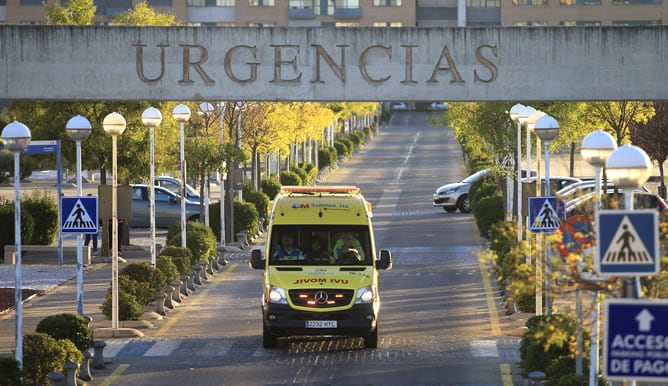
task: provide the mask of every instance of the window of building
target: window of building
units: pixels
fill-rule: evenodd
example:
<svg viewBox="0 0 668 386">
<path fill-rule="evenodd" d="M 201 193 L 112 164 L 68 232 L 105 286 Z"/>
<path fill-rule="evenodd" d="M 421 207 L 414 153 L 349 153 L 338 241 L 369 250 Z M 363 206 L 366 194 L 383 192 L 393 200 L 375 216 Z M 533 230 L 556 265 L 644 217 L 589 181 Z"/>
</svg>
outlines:
<svg viewBox="0 0 668 386">
<path fill-rule="evenodd" d="M 613 0 L 612 3 L 614 5 L 659 5 L 663 4 L 663 0 Z"/>
<path fill-rule="evenodd" d="M 402 22 L 374 22 L 373 25 L 373 27 L 381 27 L 379 28 L 388 27 L 401 27 L 403 26 Z"/>
<path fill-rule="evenodd" d="M 215 2 L 215 6 L 222 7 L 233 7 L 236 5 L 235 2 L 237 0 L 216 0 Z"/>
<path fill-rule="evenodd" d="M 312 8 L 313 6 L 313 1 L 311 0 L 289 0 L 288 5 L 289 8 Z M 259 0 L 254 0 L 256 1 L 258 1 Z M 252 1 L 254 1 L 253 0 L 249 0 Z"/>
<path fill-rule="evenodd" d="M 275 5 L 275 0 L 249 0 L 249 7 L 274 7 Z"/>
<path fill-rule="evenodd" d="M 360 0 L 335 0 L 331 2 L 334 3 L 334 7 L 337 8 L 344 8 L 342 9 L 349 8 L 360 8 L 359 1 Z"/>
<path fill-rule="evenodd" d="M 6 6 L 6 0 L 0 0 L 0 6 Z"/>
<path fill-rule="evenodd" d="M 621 20 L 619 21 L 614 21 L 613 20 L 612 25 L 617 26 L 653 26 L 662 25 L 662 21 L 660 20 L 631 20 L 623 21 L 625 20 Z"/>
<path fill-rule="evenodd" d="M 513 5 L 528 6 L 547 6 L 548 4 L 548 0 L 513 0 Z"/>
<path fill-rule="evenodd" d="M 402 0 L 374 0 L 373 2 L 373 6 L 382 7 L 380 6 L 387 7 L 401 7 L 402 5 Z"/>
<path fill-rule="evenodd" d="M 171 7 L 172 5 L 172 0 L 148 0 L 148 5 L 152 7 Z"/>
<path fill-rule="evenodd" d="M 335 25 L 335 27 L 358 27 L 360 26 L 359 22 L 336 22 Z"/>
<path fill-rule="evenodd" d="M 522 27 L 543 27 L 548 26 L 548 23 L 544 21 L 516 21 L 512 23 L 513 26 Z"/>
<path fill-rule="evenodd" d="M 42 6 L 42 1 L 40 0 L 21 0 L 20 3 L 23 6 Z"/>
<path fill-rule="evenodd" d="M 249 22 L 247 26 L 249 27 L 262 28 L 275 27 L 276 25 L 276 23 L 270 22 Z"/>
<path fill-rule="evenodd" d="M 569 26 L 573 27 L 578 26 L 600 26 L 602 22 L 598 21 L 561 21 L 560 24 L 562 26 Z"/>
<path fill-rule="evenodd" d="M 467 0 L 467 7 L 472 8 L 499 8 L 501 5 L 501 1 L 499 0 Z"/>
</svg>

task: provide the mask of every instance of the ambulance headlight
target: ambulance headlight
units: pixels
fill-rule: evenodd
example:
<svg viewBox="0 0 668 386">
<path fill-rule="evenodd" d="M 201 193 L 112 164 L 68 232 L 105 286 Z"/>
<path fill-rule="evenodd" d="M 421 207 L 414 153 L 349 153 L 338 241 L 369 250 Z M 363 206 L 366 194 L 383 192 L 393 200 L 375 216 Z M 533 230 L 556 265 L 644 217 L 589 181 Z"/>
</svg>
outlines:
<svg viewBox="0 0 668 386">
<path fill-rule="evenodd" d="M 285 290 L 282 288 L 274 286 L 269 286 L 268 290 L 268 294 L 269 302 L 272 303 L 283 304 L 287 304 L 287 299 L 285 295 Z"/>
<path fill-rule="evenodd" d="M 367 286 L 362 288 L 358 289 L 357 293 L 356 304 L 366 304 L 371 303 L 374 301 L 375 297 L 375 286 Z"/>
</svg>

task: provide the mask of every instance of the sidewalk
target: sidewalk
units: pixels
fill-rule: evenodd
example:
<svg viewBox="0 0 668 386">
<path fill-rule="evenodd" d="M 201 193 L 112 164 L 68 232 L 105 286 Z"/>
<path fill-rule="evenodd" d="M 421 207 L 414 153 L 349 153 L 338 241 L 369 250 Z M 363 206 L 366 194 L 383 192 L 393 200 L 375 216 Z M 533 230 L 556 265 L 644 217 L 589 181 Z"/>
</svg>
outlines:
<svg viewBox="0 0 668 386">
<path fill-rule="evenodd" d="M 106 295 L 111 286 L 112 268 L 110 257 L 95 257 L 91 265 L 84 271 L 83 280 L 83 292 L 84 314 L 93 318 L 91 325 L 94 331 L 94 339 L 106 339 L 112 336 L 109 331 L 112 322 L 103 315 L 100 307 L 104 303 Z M 77 286 L 76 269 L 73 269 L 74 276 L 53 288 L 43 295 L 23 301 L 22 324 L 23 335 L 34 332 L 38 323 L 47 316 L 62 313 L 77 313 Z M 134 230 L 131 239 L 131 245 L 123 247 L 121 251 L 122 256 L 128 263 L 135 262 L 150 261 L 150 253 L 149 249 L 150 241 L 147 230 Z M 0 316 L 0 356 L 12 356 L 15 349 L 16 321 L 14 310 Z M 264 237 L 259 237 L 248 247 L 242 250 L 238 248 L 236 243 L 228 243 L 225 259 L 229 261 L 241 261 L 249 259 L 251 248 L 264 243 Z M 156 242 L 164 245 L 164 234 L 162 238 L 157 237 Z M 126 323 L 127 327 L 136 326 L 138 322 Z M 119 272 L 126 265 L 119 261 Z M 124 322 L 119 320 L 119 327 L 124 327 Z M 63 244 L 75 242 L 74 240 L 66 240 Z M 24 288 L 29 288 L 25 280 L 23 280 Z M 28 265 L 23 264 L 23 269 L 30 269 Z M 222 266 L 220 272 L 225 271 Z"/>
</svg>

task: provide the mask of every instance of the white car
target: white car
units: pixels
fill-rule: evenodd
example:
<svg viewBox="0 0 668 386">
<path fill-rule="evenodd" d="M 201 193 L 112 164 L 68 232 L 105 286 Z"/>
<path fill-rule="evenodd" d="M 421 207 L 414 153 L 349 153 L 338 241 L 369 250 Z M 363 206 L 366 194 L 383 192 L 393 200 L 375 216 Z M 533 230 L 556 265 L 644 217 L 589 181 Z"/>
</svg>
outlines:
<svg viewBox="0 0 668 386">
<path fill-rule="evenodd" d="M 391 104 L 392 110 L 393 111 L 408 111 L 409 109 L 406 103 L 402 102 L 395 102 Z"/>
<path fill-rule="evenodd" d="M 447 212 L 454 212 L 458 210 L 462 213 L 470 213 L 471 209 L 469 195 L 470 188 L 473 183 L 489 173 L 490 169 L 484 169 L 471 175 L 459 182 L 447 184 L 439 187 L 433 194 L 433 206 L 438 207 L 442 207 Z"/>
<path fill-rule="evenodd" d="M 435 111 L 439 111 L 448 110 L 449 108 L 448 104 L 447 104 L 443 102 L 434 102 L 432 103 L 431 103 L 428 109 L 428 110 Z"/>
</svg>

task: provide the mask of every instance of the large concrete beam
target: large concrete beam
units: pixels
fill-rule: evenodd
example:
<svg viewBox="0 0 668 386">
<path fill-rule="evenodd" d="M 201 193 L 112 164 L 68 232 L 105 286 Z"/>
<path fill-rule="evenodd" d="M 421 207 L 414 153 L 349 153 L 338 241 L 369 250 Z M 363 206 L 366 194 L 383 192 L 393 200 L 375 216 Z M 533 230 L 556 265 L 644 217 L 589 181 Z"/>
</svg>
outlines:
<svg viewBox="0 0 668 386">
<path fill-rule="evenodd" d="M 0 26 L 0 99 L 93 100 L 339 100 L 437 100 L 456 101 L 653 100 L 668 99 L 668 27 L 502 28 L 249 28 L 9 26 Z"/>
</svg>

